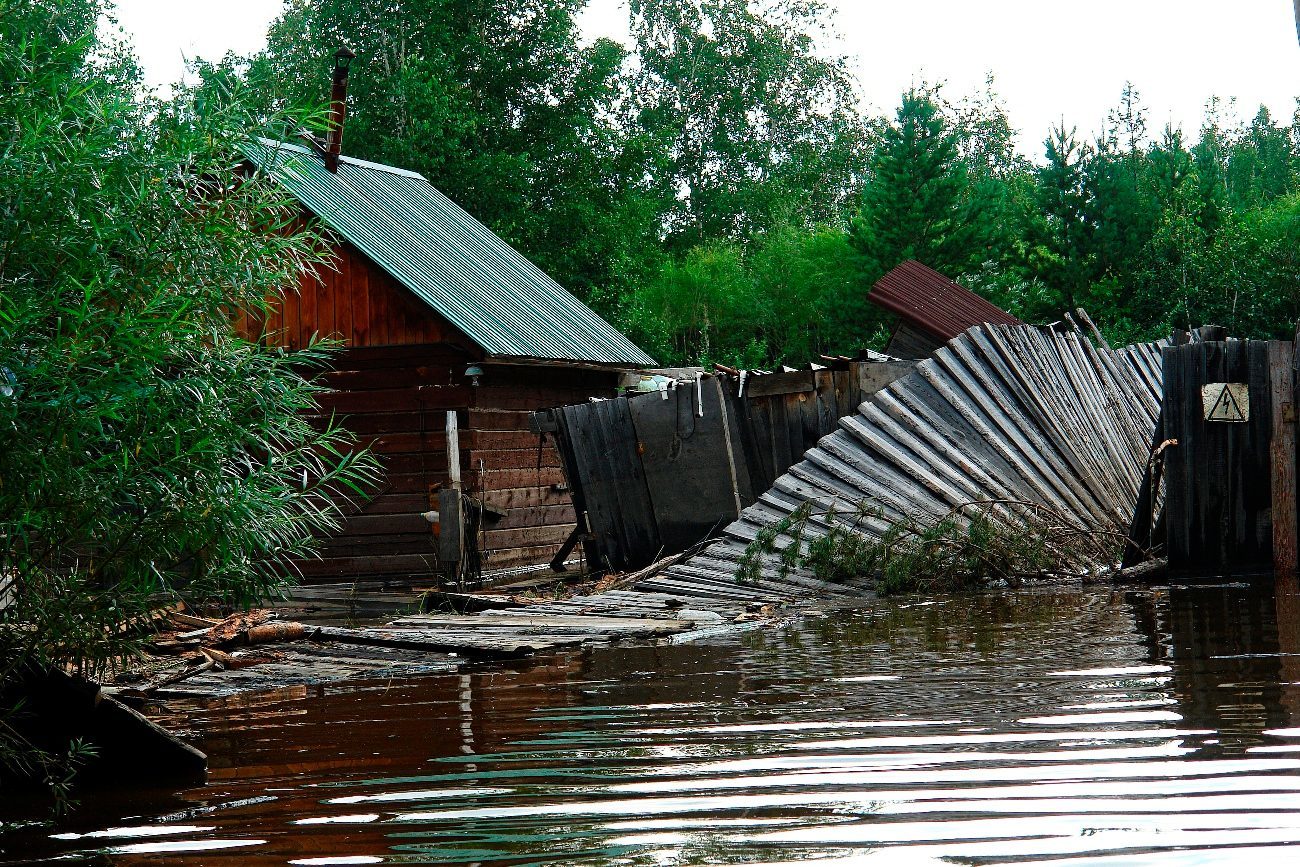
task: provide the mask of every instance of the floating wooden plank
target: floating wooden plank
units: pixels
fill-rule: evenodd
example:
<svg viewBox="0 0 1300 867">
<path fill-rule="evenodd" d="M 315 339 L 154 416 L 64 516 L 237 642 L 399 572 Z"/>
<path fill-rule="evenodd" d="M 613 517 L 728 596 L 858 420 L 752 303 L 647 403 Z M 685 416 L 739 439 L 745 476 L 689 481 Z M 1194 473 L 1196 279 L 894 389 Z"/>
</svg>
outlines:
<svg viewBox="0 0 1300 867">
<path fill-rule="evenodd" d="M 313 630 L 313 638 L 352 644 L 372 645 L 425 651 L 439 653 L 453 653 L 494 658 L 525 656 L 540 651 L 575 646 L 582 643 L 581 637 L 565 636 L 488 637 L 474 635 L 472 628 L 460 631 L 389 628 L 373 628 L 353 629 L 323 625 Z"/>
<path fill-rule="evenodd" d="M 471 630 L 477 633 L 494 631 L 502 635 L 534 636 L 539 635 L 587 636 L 630 635 L 649 637 L 672 634 L 690 629 L 696 624 L 690 620 L 666 617 L 652 618 L 623 616 L 619 617 L 520 612 L 513 615 L 494 616 L 489 614 L 446 618 L 423 616 L 406 617 L 393 622 L 385 629 L 404 628 L 436 630 L 443 629 Z"/>
</svg>

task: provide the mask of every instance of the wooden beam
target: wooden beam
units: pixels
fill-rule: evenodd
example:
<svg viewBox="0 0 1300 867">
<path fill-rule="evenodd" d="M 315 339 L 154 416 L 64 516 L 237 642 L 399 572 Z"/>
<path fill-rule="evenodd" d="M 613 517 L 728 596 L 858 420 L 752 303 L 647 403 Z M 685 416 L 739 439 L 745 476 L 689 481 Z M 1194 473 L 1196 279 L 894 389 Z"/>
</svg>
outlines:
<svg viewBox="0 0 1300 867">
<path fill-rule="evenodd" d="M 1270 341 L 1268 348 L 1272 417 L 1271 460 L 1273 561 L 1275 576 L 1294 576 L 1297 571 L 1297 507 L 1295 393 L 1294 365 L 1297 361 L 1295 343 L 1282 341 Z"/>
<path fill-rule="evenodd" d="M 449 410 L 446 414 L 446 446 L 448 459 L 450 484 L 453 489 L 459 493 L 462 489 L 462 483 L 460 463 L 458 422 L 456 410 Z"/>
</svg>

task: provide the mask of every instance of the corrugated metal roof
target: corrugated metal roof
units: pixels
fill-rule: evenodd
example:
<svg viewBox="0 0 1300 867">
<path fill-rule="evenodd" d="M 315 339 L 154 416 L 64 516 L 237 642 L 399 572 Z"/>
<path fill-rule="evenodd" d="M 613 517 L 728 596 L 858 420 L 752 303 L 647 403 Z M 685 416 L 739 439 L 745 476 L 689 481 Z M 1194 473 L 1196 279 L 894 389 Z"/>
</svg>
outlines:
<svg viewBox="0 0 1300 867">
<path fill-rule="evenodd" d="M 868 296 L 868 300 L 897 315 L 912 326 L 946 341 L 958 336 L 971 327 L 983 324 L 1020 325 L 1025 323 L 918 261 L 910 260 L 897 266 L 878 281 Z"/>
<path fill-rule="evenodd" d="M 654 365 L 654 360 L 597 314 L 415 172 L 344 157 L 340 159 L 337 175 L 326 170 L 321 159 L 305 147 L 261 139 L 247 143 L 243 150 L 253 163 L 277 179 L 323 222 L 364 253 L 493 356 L 542 359 L 629 366 Z"/>
</svg>

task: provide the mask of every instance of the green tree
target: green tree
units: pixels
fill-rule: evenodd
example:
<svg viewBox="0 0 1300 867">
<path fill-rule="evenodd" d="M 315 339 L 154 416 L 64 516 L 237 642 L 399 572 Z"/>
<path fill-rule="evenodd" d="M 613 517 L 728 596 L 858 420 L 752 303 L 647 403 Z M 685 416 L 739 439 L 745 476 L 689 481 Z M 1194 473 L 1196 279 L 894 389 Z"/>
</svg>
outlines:
<svg viewBox="0 0 1300 867">
<path fill-rule="evenodd" d="M 806 225 L 839 220 L 860 175 L 866 131 L 857 112 L 854 89 L 843 58 L 822 56 L 817 41 L 830 36 L 830 10 L 820 0 L 789 0 L 760 4 L 744 0 L 632 0 L 630 5 L 636 64 L 631 85 L 635 127 L 663 150 L 656 178 L 669 240 L 676 249 L 716 239 L 739 240 L 794 217 Z"/>
<path fill-rule="evenodd" d="M 1035 190 L 1038 217 L 1027 251 L 1031 273 L 1048 291 L 1028 314 L 1053 319 L 1073 310 L 1085 297 L 1091 276 L 1090 229 L 1087 216 L 1086 166 L 1091 153 L 1088 145 L 1079 143 L 1073 130 L 1056 127 L 1045 141 L 1046 163 L 1038 169 Z"/>
<path fill-rule="evenodd" d="M 1226 156 L 1227 148 L 1221 128 L 1211 114 L 1202 128 L 1199 140 L 1192 149 L 1195 177 L 1198 188 L 1199 213 L 1198 217 L 1199 225 L 1212 239 L 1226 218 L 1229 207 L 1226 180 Z M 1216 101 L 1211 100 L 1211 112 Z"/>
<path fill-rule="evenodd" d="M 1229 196 L 1234 208 L 1244 209 L 1268 203 L 1295 190 L 1296 154 L 1293 148 L 1291 130 L 1275 124 L 1267 107 L 1261 106 L 1249 124 L 1238 129 L 1233 136 L 1229 150 L 1226 175 Z"/>
<path fill-rule="evenodd" d="M 988 200 L 977 194 L 959 150 L 960 136 L 942 112 L 933 90 L 913 89 L 904 94 L 894 121 L 885 128 L 860 197 L 860 209 L 850 225 L 850 239 L 866 258 L 871 279 L 908 259 L 916 259 L 954 279 L 979 265 L 989 254 L 990 227 L 987 218 Z"/>
<path fill-rule="evenodd" d="M 861 287 L 862 263 L 839 226 L 806 227 L 797 222 L 787 221 L 740 242 L 716 242 L 699 245 L 670 260 L 637 296 L 628 325 L 632 334 L 654 349 L 660 359 L 677 364 L 697 364 L 718 361 L 732 366 L 771 368 L 785 364 L 803 366 L 823 353 L 856 354 L 858 350 L 881 343 L 885 316 L 867 302 Z"/>
<path fill-rule="evenodd" d="M 862 260 L 840 226 L 817 226 L 810 229 L 788 222 L 776 226 L 749 242 L 748 265 L 759 296 L 767 301 L 770 318 L 764 329 L 769 350 L 766 362 L 773 367 L 782 363 L 800 367 L 817 360 L 820 354 L 844 354 L 855 356 L 860 349 L 879 346 L 885 336 L 883 311 L 868 303 L 862 288 Z"/>
<path fill-rule="evenodd" d="M 310 554 L 316 533 L 337 525 L 337 499 L 373 477 L 373 459 L 348 452 L 349 439 L 336 427 L 316 431 L 302 413 L 313 408 L 317 389 L 300 372 L 324 362 L 320 347 L 293 354 L 270 352 L 236 336 L 232 318 L 261 311 L 284 291 L 295 291 L 303 269 L 323 263 L 321 236 L 298 223 L 299 207 L 267 179 L 243 173 L 237 146 L 251 130 L 235 109 L 198 111 L 190 99 L 164 105 L 139 97 L 134 63 L 118 43 L 96 39 L 95 23 L 105 8 L 95 0 L 14 0 L 0 21 L 0 475 L 0 768 L 40 774 L 54 759 L 14 741 L 14 702 L 23 678 L 54 666 L 96 675 L 134 647 L 118 625 L 170 598 L 252 601 L 280 585 L 286 559 Z"/>
<path fill-rule="evenodd" d="M 268 107 L 282 98 L 320 100 L 328 94 L 328 59 L 341 44 L 355 49 L 344 148 L 346 154 L 420 171 L 452 199 L 520 249 L 563 284 L 608 310 L 621 286 L 652 269 L 658 228 L 646 161 L 654 151 L 640 134 L 626 134 L 618 108 L 627 97 L 622 70 L 627 51 L 609 39 L 583 44 L 575 17 L 586 0 L 286 0 L 285 10 L 271 26 L 266 49 L 250 61 L 246 77 Z"/>
<path fill-rule="evenodd" d="M 759 297 L 746 266 L 742 245 L 720 241 L 692 248 L 680 257 L 665 263 L 660 272 L 635 294 L 627 319 L 631 335 L 665 364 L 705 364 L 715 361 L 747 367 L 759 366 L 769 355 L 761 324 L 769 318 L 766 299 Z"/>
</svg>

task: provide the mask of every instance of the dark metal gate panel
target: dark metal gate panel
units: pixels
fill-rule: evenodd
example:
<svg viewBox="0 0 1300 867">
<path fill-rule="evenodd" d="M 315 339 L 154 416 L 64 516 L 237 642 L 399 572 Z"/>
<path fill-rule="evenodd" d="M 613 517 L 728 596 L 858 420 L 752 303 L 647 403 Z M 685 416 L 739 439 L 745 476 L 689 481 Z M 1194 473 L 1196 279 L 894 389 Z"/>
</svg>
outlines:
<svg viewBox="0 0 1300 867">
<path fill-rule="evenodd" d="M 1170 572 L 1201 575 L 1236 574 L 1268 571 L 1272 565 L 1270 441 L 1273 415 L 1270 391 L 1268 342 L 1231 340 L 1166 347 L 1163 352 L 1164 374 L 1163 419 L 1165 439 L 1178 439 L 1178 446 L 1169 450 L 1165 465 L 1165 513 Z M 1202 399 L 1202 387 L 1216 383 L 1240 383 L 1248 385 L 1249 417 L 1245 422 L 1207 421 Z"/>
<path fill-rule="evenodd" d="M 654 509 L 654 518 L 665 553 L 676 553 L 704 540 L 738 516 L 743 507 L 755 499 L 734 410 L 719 378 L 704 379 L 699 388 L 687 385 L 663 393 L 663 398 L 651 396 L 623 402 L 628 403 L 637 436 L 641 463 Z"/>
</svg>

